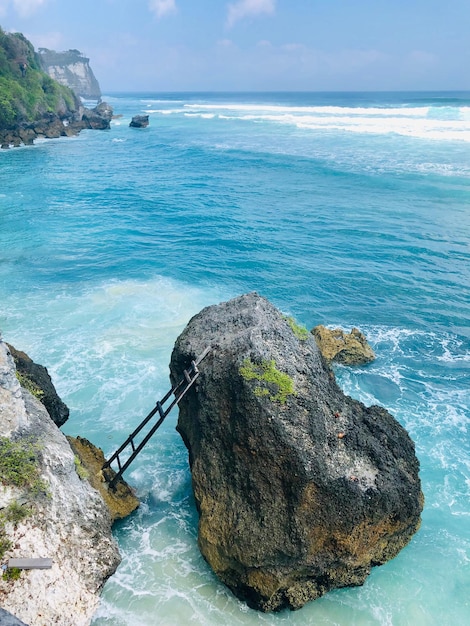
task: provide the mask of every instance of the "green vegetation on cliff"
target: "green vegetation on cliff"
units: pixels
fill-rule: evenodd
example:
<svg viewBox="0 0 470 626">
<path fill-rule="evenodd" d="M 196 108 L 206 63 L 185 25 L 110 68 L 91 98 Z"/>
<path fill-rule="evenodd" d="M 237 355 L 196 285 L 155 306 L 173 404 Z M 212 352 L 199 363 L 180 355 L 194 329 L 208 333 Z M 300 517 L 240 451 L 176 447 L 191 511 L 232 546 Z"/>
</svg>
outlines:
<svg viewBox="0 0 470 626">
<path fill-rule="evenodd" d="M 42 71 L 35 51 L 31 43 L 20 33 L 9 34 L 4 32 L 0 27 L 0 129 L 6 129 L 11 128 L 18 124 L 33 122 L 48 114 L 55 114 L 62 116 L 75 110 L 77 106 L 76 98 L 70 89 L 59 84 Z"/>
<path fill-rule="evenodd" d="M 48 487 L 40 475 L 40 470 L 38 462 L 39 446 L 31 441 L 25 440 L 13 441 L 5 437 L 0 437 L 0 485 L 6 485 L 13 486 L 25 489 L 33 495 L 37 495 L 41 493 L 47 493 Z"/>
</svg>

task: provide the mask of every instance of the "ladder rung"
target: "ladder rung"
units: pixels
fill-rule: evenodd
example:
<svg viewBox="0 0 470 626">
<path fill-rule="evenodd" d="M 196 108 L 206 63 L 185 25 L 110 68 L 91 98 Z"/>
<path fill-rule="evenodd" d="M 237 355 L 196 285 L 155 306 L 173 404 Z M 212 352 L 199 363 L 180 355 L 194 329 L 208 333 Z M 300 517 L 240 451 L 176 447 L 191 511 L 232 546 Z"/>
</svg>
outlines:
<svg viewBox="0 0 470 626">
<path fill-rule="evenodd" d="M 210 351 L 212 347 L 208 346 L 200 356 L 195 360 L 191 360 L 191 365 L 187 370 L 183 370 L 183 377 L 161 400 L 157 402 L 154 408 L 141 423 L 109 460 L 104 463 L 102 470 L 112 466 L 110 465 L 116 460 L 119 470 L 109 482 L 110 487 L 114 487 L 116 483 L 120 478 L 122 474 L 141 450 L 161 424 L 171 410 L 182 398 L 187 392 L 198 377 L 199 373 L 198 365 Z M 159 420 L 141 442 L 135 446 L 134 439 L 137 435 L 158 411 L 159 416 Z M 130 444 L 133 452 L 122 465 L 119 455 Z M 165 411 L 163 406 L 173 393 L 175 399 Z"/>
</svg>

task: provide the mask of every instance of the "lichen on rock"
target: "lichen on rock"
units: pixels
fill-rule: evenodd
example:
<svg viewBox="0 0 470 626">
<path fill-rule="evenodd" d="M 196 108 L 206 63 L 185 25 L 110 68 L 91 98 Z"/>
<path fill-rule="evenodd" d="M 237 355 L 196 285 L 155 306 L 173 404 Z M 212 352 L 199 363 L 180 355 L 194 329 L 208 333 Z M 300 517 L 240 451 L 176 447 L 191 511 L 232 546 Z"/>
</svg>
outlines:
<svg viewBox="0 0 470 626">
<path fill-rule="evenodd" d="M 413 442 L 404 429 L 383 407 L 369 407 L 341 393 L 333 373 L 322 357 L 313 336 L 299 338 L 284 316 L 269 301 L 253 293 L 205 309 L 193 318 L 175 343 L 170 365 L 172 382 L 176 382 L 184 369 L 210 344 L 212 348 L 201 364 L 198 381 L 181 401 L 177 428 L 188 448 L 194 494 L 199 514 L 198 540 L 201 552 L 219 578 L 241 599 L 261 611 L 276 611 L 286 607 L 297 609 L 334 588 L 363 584 L 372 567 L 393 558 L 409 541 L 419 526 L 423 500 Z M 284 402 L 272 401 L 274 389 L 267 382 L 268 393 L 256 393 L 257 380 L 242 369 L 248 364 L 272 363 L 292 381 L 294 393 L 285 394 Z"/>
<path fill-rule="evenodd" d="M 350 333 L 344 332 L 341 328 L 329 329 L 322 325 L 318 325 L 311 331 L 322 354 L 329 363 L 336 362 L 346 365 L 362 365 L 371 362 L 375 360 L 375 355 L 372 349 L 368 343 L 364 334 L 356 328 L 353 328 Z"/>
<path fill-rule="evenodd" d="M 105 458 L 102 450 L 94 445 L 86 439 L 81 437 L 67 437 L 72 449 L 76 455 L 76 466 L 82 469 L 82 476 L 80 476 L 81 471 L 77 471 L 78 475 L 84 479 L 88 480 L 93 487 L 100 493 L 107 506 L 113 521 L 125 518 L 138 508 L 140 502 L 134 492 L 124 480 L 120 479 L 116 484 L 114 489 L 109 488 L 109 481 L 115 474 L 111 467 L 105 471 L 110 472 L 109 480 L 107 481 L 101 469 L 105 462 Z"/>
</svg>

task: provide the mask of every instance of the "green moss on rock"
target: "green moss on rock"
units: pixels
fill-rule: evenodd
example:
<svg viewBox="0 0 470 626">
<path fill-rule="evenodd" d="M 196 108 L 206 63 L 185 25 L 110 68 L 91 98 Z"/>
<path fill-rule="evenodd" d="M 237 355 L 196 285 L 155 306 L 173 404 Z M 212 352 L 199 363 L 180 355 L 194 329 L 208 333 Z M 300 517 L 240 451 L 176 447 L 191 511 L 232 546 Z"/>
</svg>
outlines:
<svg viewBox="0 0 470 626">
<path fill-rule="evenodd" d="M 271 401 L 285 404 L 288 396 L 294 394 L 294 383 L 292 379 L 289 375 L 278 370 L 274 360 L 264 361 L 258 364 L 253 362 L 247 358 L 239 369 L 241 376 L 248 381 L 254 380 L 259 383 L 254 389 L 254 394 L 258 397 L 269 397 Z"/>
</svg>

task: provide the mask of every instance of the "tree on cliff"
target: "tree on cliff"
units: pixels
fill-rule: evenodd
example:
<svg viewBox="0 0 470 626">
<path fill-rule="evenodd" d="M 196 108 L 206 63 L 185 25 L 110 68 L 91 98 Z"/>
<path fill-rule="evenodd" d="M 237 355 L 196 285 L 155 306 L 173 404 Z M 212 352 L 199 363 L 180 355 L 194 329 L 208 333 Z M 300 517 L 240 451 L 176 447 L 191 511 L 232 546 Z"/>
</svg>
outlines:
<svg viewBox="0 0 470 626">
<path fill-rule="evenodd" d="M 58 84 L 40 69 L 40 64 L 33 46 L 21 33 L 5 33 L 0 27 L 0 130 L 10 129 L 22 124 L 26 124 L 40 119 L 50 114 L 66 117 L 78 109 L 79 104 L 75 95 L 70 89 Z"/>
</svg>

